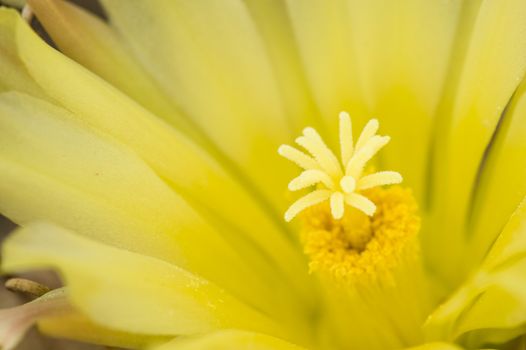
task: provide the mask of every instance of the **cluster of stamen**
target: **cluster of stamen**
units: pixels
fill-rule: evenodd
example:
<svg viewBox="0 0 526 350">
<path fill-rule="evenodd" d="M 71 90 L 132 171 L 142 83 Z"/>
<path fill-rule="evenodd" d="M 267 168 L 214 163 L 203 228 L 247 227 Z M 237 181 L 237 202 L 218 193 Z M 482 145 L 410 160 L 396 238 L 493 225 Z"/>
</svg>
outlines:
<svg viewBox="0 0 526 350">
<path fill-rule="evenodd" d="M 366 191 L 367 196 L 378 203 L 377 213 L 371 218 L 355 208 L 349 208 L 342 219 L 336 221 L 332 216 L 328 203 L 322 203 L 311 207 L 302 212 L 299 217 L 302 221 L 301 234 L 305 252 L 309 257 L 309 267 L 311 272 L 324 272 L 340 281 L 356 282 L 361 281 L 369 281 L 384 277 L 388 277 L 391 271 L 399 265 L 403 259 L 414 259 L 418 247 L 415 239 L 420 227 L 420 221 L 417 214 L 416 203 L 410 191 L 397 186 L 388 189 L 380 188 L 374 188 Z"/>
<path fill-rule="evenodd" d="M 351 118 L 347 112 L 340 112 L 340 161 L 324 142 L 315 129 L 308 127 L 303 130 L 303 135 L 295 140 L 297 144 L 305 149 L 308 153 L 288 145 L 279 146 L 279 154 L 300 166 L 304 171 L 290 182 L 288 186 L 290 191 L 298 191 L 316 185 L 316 189 L 302 197 L 292 204 L 285 214 L 285 220 L 290 221 L 305 209 L 329 200 L 331 215 L 338 220 L 344 217 L 345 205 L 353 207 L 370 216 L 374 215 L 377 206 L 361 192 L 379 186 L 398 183 L 402 182 L 402 177 L 398 172 L 390 171 L 382 171 L 370 174 L 364 174 L 365 166 L 376 154 L 383 147 L 389 142 L 390 137 L 377 135 L 379 124 L 377 120 L 373 119 L 368 122 L 361 133 L 356 143 L 353 142 Z"/>
</svg>

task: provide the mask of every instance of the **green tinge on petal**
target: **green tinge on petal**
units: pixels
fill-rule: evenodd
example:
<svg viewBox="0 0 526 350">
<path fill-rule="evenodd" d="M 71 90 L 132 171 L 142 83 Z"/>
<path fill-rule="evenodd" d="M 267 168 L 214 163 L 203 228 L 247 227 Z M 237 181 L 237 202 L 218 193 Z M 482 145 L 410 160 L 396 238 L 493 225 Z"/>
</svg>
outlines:
<svg viewBox="0 0 526 350">
<path fill-rule="evenodd" d="M 16 93 L 0 94 L 0 183 L 0 210 L 20 225 L 35 220 L 50 220 L 82 234 L 112 245 L 168 261 L 207 278 L 248 302 L 268 310 L 281 310 L 269 284 L 277 283 L 275 276 L 262 270 L 253 270 L 225 240 L 133 153 L 108 139 L 82 128 L 71 122 L 72 117 L 68 112 L 47 102 Z M 288 305 L 293 299 L 292 295 L 283 295 Z"/>
<path fill-rule="evenodd" d="M 454 286 L 469 272 L 469 265 L 464 270 L 459 260 L 465 255 L 466 234 L 465 230 L 468 213 L 480 163 L 505 107 L 525 74 L 526 67 L 526 3 L 522 0 L 488 0 L 482 2 L 473 27 L 464 60 L 455 64 L 462 64 L 462 69 L 454 99 L 450 109 L 446 114 L 440 116 L 446 125 L 439 129 L 445 131 L 439 138 L 436 146 L 437 152 L 435 159 L 436 171 L 434 175 L 435 183 L 432 196 L 433 206 L 437 211 L 436 221 L 441 223 L 440 230 L 434 230 L 426 241 L 427 255 L 431 257 L 433 266 Z"/>
<path fill-rule="evenodd" d="M 229 350 L 233 349 L 240 350 L 298 350 L 305 349 L 300 347 L 279 339 L 267 335 L 237 330 L 225 330 L 194 337 L 182 337 L 165 344 L 158 347 L 155 347 L 151 350 Z"/>
<path fill-rule="evenodd" d="M 0 37 L 0 42 L 7 42 L 8 54 L 19 59 L 23 64 L 23 68 L 46 93 L 54 103 L 58 103 L 71 112 L 75 122 L 109 136 L 134 152 L 141 158 L 165 181 L 220 230 L 227 240 L 236 248 L 246 261 L 252 261 L 261 266 L 271 266 L 276 276 L 285 275 L 284 282 L 288 281 L 294 285 L 293 290 L 301 295 L 300 300 L 310 300 L 312 292 L 301 253 L 285 235 L 283 231 L 262 207 L 258 201 L 246 192 L 246 188 L 235 179 L 207 153 L 179 132 L 163 122 L 96 76 L 49 47 L 28 28 L 15 12 L 0 9 L 1 30 L 12 34 Z M 10 89 L 17 89 L 16 85 L 0 78 L 1 83 L 9 83 Z M 258 254 L 264 257 L 257 258 Z"/>
<path fill-rule="evenodd" d="M 209 282 L 180 268 L 160 260 L 112 247 L 92 241 L 50 224 L 31 224 L 17 231 L 6 240 L 3 251 L 3 270 L 7 272 L 18 272 L 47 266 L 58 269 L 68 286 L 72 304 L 96 323 L 115 330 L 139 334 L 166 335 L 192 334 L 227 328 L 238 328 L 273 334 L 280 336 L 282 332 L 272 321 Z"/>
<path fill-rule="evenodd" d="M 526 204 L 524 200 L 508 222 L 490 251 L 479 271 L 430 316 L 425 327 L 431 339 L 458 339 L 462 336 L 466 336 L 470 343 L 480 345 L 487 342 L 500 340 L 504 342 L 516 336 L 518 329 L 523 329 L 526 324 L 526 315 L 523 311 L 526 307 L 526 237 Z"/>
</svg>

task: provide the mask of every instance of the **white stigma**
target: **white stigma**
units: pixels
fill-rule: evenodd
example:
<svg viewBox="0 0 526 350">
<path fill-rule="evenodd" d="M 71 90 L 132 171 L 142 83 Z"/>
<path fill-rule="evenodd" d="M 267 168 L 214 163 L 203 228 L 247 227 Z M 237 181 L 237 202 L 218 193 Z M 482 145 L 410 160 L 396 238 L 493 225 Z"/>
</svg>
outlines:
<svg viewBox="0 0 526 350">
<path fill-rule="evenodd" d="M 340 124 L 339 136 L 340 140 L 340 159 L 328 148 L 317 131 L 312 128 L 305 128 L 302 135 L 296 139 L 296 143 L 304 148 L 307 152 L 298 149 L 288 145 L 279 146 L 278 153 L 296 164 L 304 170 L 301 174 L 290 182 L 288 187 L 290 191 L 298 191 L 316 185 L 316 189 L 299 199 L 291 205 L 285 214 L 285 220 L 290 221 L 302 211 L 310 207 L 328 200 L 330 204 L 332 216 L 336 219 L 341 219 L 345 213 L 345 204 L 355 208 L 372 217 L 376 210 L 375 204 L 359 192 L 375 187 L 403 182 L 402 177 L 398 172 L 390 171 L 383 171 L 363 176 L 363 172 L 367 163 L 375 156 L 377 152 L 389 142 L 390 137 L 375 135 L 380 125 L 376 119 L 370 120 L 363 129 L 356 143 L 353 142 L 352 127 L 351 119 L 348 113 L 342 111 L 339 116 Z"/>
</svg>

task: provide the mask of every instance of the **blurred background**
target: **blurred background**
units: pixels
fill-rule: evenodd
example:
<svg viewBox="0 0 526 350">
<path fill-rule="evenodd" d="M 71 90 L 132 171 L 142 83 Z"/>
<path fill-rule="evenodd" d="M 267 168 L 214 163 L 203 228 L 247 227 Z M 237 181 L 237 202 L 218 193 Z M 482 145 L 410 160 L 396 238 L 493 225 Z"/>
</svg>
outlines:
<svg viewBox="0 0 526 350">
<path fill-rule="evenodd" d="M 15 350 L 101 350 L 110 348 L 83 344 L 76 342 L 49 338 L 41 335 L 34 329 L 29 332 L 22 342 Z M 22 304 L 32 300 L 26 296 L 8 291 L 4 285 L 7 279 L 14 276 L 2 276 L 0 279 L 0 308 L 6 308 Z M 58 276 L 50 272 L 37 272 L 20 276 L 16 276 L 30 279 L 36 281 L 52 288 L 61 286 Z M 103 18 L 105 18 L 102 8 L 97 0 L 70 0 L 74 3 L 87 9 L 91 12 Z M 11 231 L 16 228 L 16 225 L 0 214 L 0 248 L 2 243 Z M 51 45 L 53 45 L 51 41 L 36 18 L 33 18 L 31 22 L 33 29 Z M 24 3 L 24 0 L 0 0 L 0 6 L 7 6 L 20 10 Z"/>
</svg>

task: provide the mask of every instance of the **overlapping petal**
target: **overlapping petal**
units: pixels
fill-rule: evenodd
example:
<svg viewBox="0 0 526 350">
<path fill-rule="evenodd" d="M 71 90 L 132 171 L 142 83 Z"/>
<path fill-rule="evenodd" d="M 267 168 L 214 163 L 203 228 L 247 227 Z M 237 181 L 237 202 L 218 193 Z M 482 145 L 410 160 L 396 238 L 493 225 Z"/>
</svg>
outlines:
<svg viewBox="0 0 526 350">
<path fill-rule="evenodd" d="M 304 348 L 292 344 L 277 338 L 262 334 L 238 330 L 224 330 L 195 337 L 181 338 L 155 348 L 152 350 L 227 350 L 235 348 L 241 350 L 300 350 Z"/>
<path fill-rule="evenodd" d="M 276 149 L 282 140 L 291 136 L 291 125 L 279 95 L 280 90 L 275 77 L 274 69 L 267 56 L 266 45 L 261 38 L 248 9 L 243 2 L 238 0 L 214 1 L 183 1 L 156 0 L 152 1 L 102 1 L 111 22 L 129 45 L 134 54 L 155 80 L 188 117 L 192 119 L 224 154 L 235 162 L 235 166 L 248 176 L 256 185 L 258 191 L 265 194 L 268 201 L 281 208 L 285 207 L 283 196 L 283 182 L 290 170 L 280 162 L 277 155 L 266 150 Z M 276 171 L 265 171 L 271 168 Z"/>
<path fill-rule="evenodd" d="M 269 211 L 258 199 L 247 192 L 246 188 L 209 154 L 180 132 L 166 124 L 96 76 L 49 47 L 30 30 L 14 11 L 2 9 L 0 15 L 4 19 L 2 28 L 9 34 L 0 38 L 9 55 L 16 58 L 18 64 L 12 68 L 28 75 L 44 96 L 70 111 L 69 120 L 106 135 L 136 154 L 166 183 L 184 197 L 186 201 L 209 221 L 219 228 L 225 239 L 229 241 L 247 261 L 253 262 L 276 276 L 286 276 L 284 283 L 292 283 L 303 300 L 311 298 L 302 254 L 294 246 L 293 237 L 288 237 L 282 227 L 276 223 Z M 17 89 L 17 85 L 2 77 L 2 81 L 10 89 Z M 277 266 L 285 258 L 289 264 Z M 240 216 L 239 207 L 244 210 Z M 46 67 L 54 67 L 53 71 Z"/>
<path fill-rule="evenodd" d="M 15 272 L 48 266 L 59 270 L 68 286 L 72 304 L 96 323 L 113 329 L 136 334 L 165 335 L 193 334 L 231 327 L 279 335 L 285 331 L 267 317 L 206 280 L 164 261 L 112 247 L 93 241 L 52 225 L 41 223 L 17 230 L 6 242 L 3 251 L 3 271 Z"/>
<path fill-rule="evenodd" d="M 449 109 L 444 110 L 437 128 L 441 132 L 436 147 L 434 183 L 432 202 L 438 220 L 429 224 L 440 223 L 440 229 L 430 233 L 426 239 L 427 254 L 441 274 L 453 284 L 457 283 L 468 273 L 459 268 L 459 261 L 464 253 L 466 238 L 465 228 L 472 195 L 475 191 L 477 172 L 505 109 L 526 72 L 526 38 L 523 34 L 526 30 L 526 2 L 519 0 L 511 0 L 499 1 L 487 0 L 482 2 L 476 11 L 475 20 L 470 30 L 469 40 L 465 44 L 465 54 L 462 60 L 454 63 L 460 66 L 457 84 L 453 87 L 454 97 L 448 101 Z M 448 251 L 448 260 L 441 257 L 443 251 Z"/>
<path fill-rule="evenodd" d="M 523 332 L 526 322 L 526 294 L 524 289 L 526 270 L 525 252 L 526 248 L 526 202 L 523 200 L 500 234 L 481 267 L 473 277 L 467 281 L 442 305 L 431 315 L 426 326 L 429 336 L 433 339 L 448 339 L 452 341 L 457 340 L 462 336 L 473 347 L 482 346 L 489 343 L 503 343 L 516 337 Z"/>
<path fill-rule="evenodd" d="M 172 262 L 210 279 L 242 297 L 257 303 L 266 299 L 263 292 L 274 279 L 264 280 L 265 270 L 261 274 L 247 266 L 241 258 L 211 226 L 207 223 L 182 199 L 173 192 L 152 170 L 133 154 L 112 141 L 67 121 L 71 117 L 68 112 L 43 101 L 15 93 L 0 94 L 0 128 L 3 136 L 0 141 L 0 209 L 16 223 L 23 225 L 35 220 L 49 220 L 101 241 L 112 245 Z M 266 306 L 276 302 L 272 299 Z M 220 266 L 214 261 L 222 261 Z M 240 285 L 239 280 L 247 281 Z"/>
</svg>

